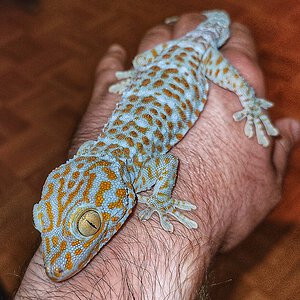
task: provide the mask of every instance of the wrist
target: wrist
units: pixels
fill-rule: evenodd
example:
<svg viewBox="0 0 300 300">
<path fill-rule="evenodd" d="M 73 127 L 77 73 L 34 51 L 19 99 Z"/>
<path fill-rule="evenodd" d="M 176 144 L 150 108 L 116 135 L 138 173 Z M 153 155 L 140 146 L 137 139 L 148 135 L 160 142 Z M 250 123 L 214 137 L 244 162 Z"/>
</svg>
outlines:
<svg viewBox="0 0 300 300">
<path fill-rule="evenodd" d="M 28 268 L 16 299 L 26 296 L 30 298 L 38 297 L 38 298 L 68 295 L 73 295 L 70 299 L 75 298 L 79 291 L 83 297 L 90 298 L 92 293 L 95 298 L 105 297 L 109 299 L 133 295 L 137 298 L 143 299 L 150 296 L 154 298 L 187 299 L 193 297 L 200 285 L 213 252 L 210 239 L 210 234 L 205 226 L 200 225 L 197 230 L 189 230 L 178 224 L 173 234 L 164 231 L 161 227 L 157 217 L 145 222 L 140 222 L 135 215 L 136 210 L 130 219 L 115 237 L 99 253 L 86 268 L 72 278 L 62 283 L 54 283 L 45 275 L 41 254 L 38 250 Z"/>
</svg>

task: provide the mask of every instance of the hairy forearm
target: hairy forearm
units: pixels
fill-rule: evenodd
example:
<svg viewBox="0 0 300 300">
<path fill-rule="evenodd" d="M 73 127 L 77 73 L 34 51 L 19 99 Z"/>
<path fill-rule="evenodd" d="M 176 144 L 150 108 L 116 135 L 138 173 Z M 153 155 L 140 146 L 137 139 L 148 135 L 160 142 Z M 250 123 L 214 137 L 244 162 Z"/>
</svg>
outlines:
<svg viewBox="0 0 300 300">
<path fill-rule="evenodd" d="M 139 220 L 131 220 L 127 225 L 126 230 L 121 231 L 116 238 L 107 245 L 84 270 L 71 279 L 61 283 L 55 283 L 46 277 L 43 266 L 41 254 L 38 250 L 31 263 L 18 293 L 16 299 L 28 298 L 37 299 L 60 297 L 67 299 L 74 299 L 78 296 L 89 299 L 135 299 L 146 299 L 150 298 L 161 299 L 188 299 L 195 293 L 201 282 L 210 256 L 210 247 L 204 237 L 199 239 L 183 230 L 178 230 L 176 234 L 167 234 L 161 231 L 157 224 L 138 224 Z"/>
</svg>

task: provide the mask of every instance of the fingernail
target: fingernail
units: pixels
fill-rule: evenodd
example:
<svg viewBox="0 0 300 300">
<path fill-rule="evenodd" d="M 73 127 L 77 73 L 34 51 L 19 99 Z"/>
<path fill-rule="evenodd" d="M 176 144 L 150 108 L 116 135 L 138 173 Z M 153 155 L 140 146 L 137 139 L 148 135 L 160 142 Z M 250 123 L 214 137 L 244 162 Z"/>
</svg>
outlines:
<svg viewBox="0 0 300 300">
<path fill-rule="evenodd" d="M 300 122 L 296 120 L 292 120 L 294 121 L 291 124 L 291 129 L 293 137 L 295 142 L 299 142 L 300 140 Z"/>
<path fill-rule="evenodd" d="M 118 44 L 113 44 L 109 47 L 108 51 L 120 51 L 122 49 L 120 45 Z"/>
</svg>

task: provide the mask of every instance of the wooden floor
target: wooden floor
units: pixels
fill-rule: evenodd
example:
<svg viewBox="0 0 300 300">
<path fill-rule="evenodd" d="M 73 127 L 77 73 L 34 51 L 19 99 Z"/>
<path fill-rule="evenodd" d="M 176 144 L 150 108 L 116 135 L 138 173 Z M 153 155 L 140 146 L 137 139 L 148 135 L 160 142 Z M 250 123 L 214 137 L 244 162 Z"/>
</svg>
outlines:
<svg viewBox="0 0 300 300">
<path fill-rule="evenodd" d="M 10 5 L 8 0 L 0 2 L 0 226 L 0 288 L 8 295 L 12 295 L 20 282 L 25 267 L 39 243 L 37 231 L 32 227 L 32 205 L 39 200 L 41 187 L 46 176 L 51 169 L 64 161 L 71 138 L 90 98 L 96 63 L 110 44 L 114 42 L 120 43 L 128 49 L 132 58 L 142 34 L 153 25 L 161 22 L 166 16 L 177 15 L 187 11 L 200 11 L 205 9 L 220 8 L 227 10 L 234 20 L 247 24 L 255 35 L 261 64 L 265 73 L 269 99 L 277 103 L 271 114 L 276 118 L 288 116 L 300 119 L 300 4 L 299 0 L 282 1 L 278 0 L 253 0 L 249 1 L 221 0 L 168 0 L 160 1 L 112 0 L 108 1 L 92 0 L 44 0 L 35 5 L 33 0 L 27 8 L 25 0 Z M 245 242 L 232 252 L 217 258 L 207 281 L 207 287 L 213 299 L 244 299 L 269 300 L 300 299 L 300 149 L 293 154 L 285 185 L 283 201 L 274 212 Z"/>
</svg>

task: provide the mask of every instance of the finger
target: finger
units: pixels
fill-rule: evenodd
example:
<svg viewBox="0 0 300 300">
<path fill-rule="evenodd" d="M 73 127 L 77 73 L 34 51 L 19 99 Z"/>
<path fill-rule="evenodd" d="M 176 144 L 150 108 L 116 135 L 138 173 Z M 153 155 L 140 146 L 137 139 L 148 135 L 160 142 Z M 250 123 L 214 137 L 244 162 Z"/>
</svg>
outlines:
<svg viewBox="0 0 300 300">
<path fill-rule="evenodd" d="M 115 72 L 124 70 L 124 65 L 126 57 L 126 52 L 123 47 L 117 44 L 110 45 L 110 47 L 104 57 L 100 61 L 96 69 L 95 82 L 91 103 L 95 102 L 99 102 L 101 94 L 107 93 L 108 87 L 117 80 L 115 76 Z"/>
<path fill-rule="evenodd" d="M 82 143 L 88 140 L 95 139 L 98 137 L 101 129 L 107 121 L 114 108 L 119 100 L 117 96 L 108 93 L 108 88 L 112 83 L 116 81 L 115 74 L 116 71 L 120 71 L 124 69 L 124 64 L 126 56 L 125 50 L 120 45 L 112 45 L 107 52 L 98 65 L 96 71 L 96 75 L 94 88 L 92 98 L 73 138 L 72 144 L 69 152 L 71 157 L 75 153 Z"/>
<path fill-rule="evenodd" d="M 141 53 L 147 50 L 154 48 L 156 45 L 167 42 L 172 38 L 172 26 L 169 26 L 165 24 L 163 25 L 159 25 L 149 30 L 145 35 L 140 44 L 138 49 L 138 53 Z"/>
<path fill-rule="evenodd" d="M 273 161 L 278 174 L 280 179 L 283 177 L 285 170 L 287 166 L 289 154 L 296 143 L 300 141 L 300 122 L 292 119 L 282 119 L 275 123 L 278 128 L 280 133 L 280 137 L 275 140 L 274 147 Z"/>
<path fill-rule="evenodd" d="M 205 16 L 204 16 L 199 13 L 189 13 L 181 16 L 177 22 L 174 27 L 174 30 L 173 39 L 176 39 L 195 29 L 201 22 L 205 20 Z"/>
<path fill-rule="evenodd" d="M 224 53 L 228 51 L 233 51 L 241 53 L 245 55 L 253 61 L 257 61 L 257 57 L 255 45 L 254 40 L 250 31 L 245 25 L 238 23 L 232 23 L 231 27 L 230 28 L 231 33 L 230 34 L 230 38 L 227 43 L 226 43 L 222 49 Z"/>
<path fill-rule="evenodd" d="M 232 64 L 238 69 L 241 74 L 250 84 L 254 89 L 258 97 L 263 98 L 265 93 L 265 90 L 263 74 L 259 66 L 257 61 L 257 57 L 254 40 L 248 28 L 242 24 L 236 23 L 231 24 L 231 34 L 228 42 L 220 49 L 224 55 L 229 61 Z"/>
</svg>

